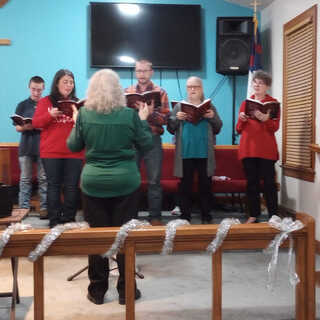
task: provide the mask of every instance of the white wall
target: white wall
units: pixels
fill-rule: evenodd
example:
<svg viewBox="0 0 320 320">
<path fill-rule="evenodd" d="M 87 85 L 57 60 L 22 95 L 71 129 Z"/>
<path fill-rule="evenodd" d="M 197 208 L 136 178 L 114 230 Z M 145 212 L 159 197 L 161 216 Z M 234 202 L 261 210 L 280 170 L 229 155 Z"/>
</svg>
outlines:
<svg viewBox="0 0 320 320">
<path fill-rule="evenodd" d="M 318 18 L 319 16 L 320 0 L 275 0 L 272 4 L 263 10 L 261 14 L 261 27 L 263 42 L 267 44 L 264 52 L 268 70 L 273 75 L 272 95 L 282 102 L 283 42 L 283 28 L 284 24 L 314 5 L 318 3 Z M 316 174 L 314 183 L 304 181 L 293 178 L 283 176 L 280 167 L 277 168 L 279 179 L 281 183 L 280 203 L 286 207 L 301 212 L 305 212 L 313 216 L 316 220 L 316 238 L 320 241 L 320 154 L 316 154 L 315 159 L 315 168 Z M 319 61 L 320 53 L 320 23 L 318 20 L 317 41 L 318 46 L 317 51 L 318 56 L 317 63 L 317 82 L 316 86 L 317 90 L 316 105 L 316 143 L 320 144 L 320 75 L 320 65 Z M 282 158 L 282 127 L 277 134 L 277 140 L 280 153 L 280 159 Z M 277 165 L 282 164 L 280 160 Z"/>
</svg>

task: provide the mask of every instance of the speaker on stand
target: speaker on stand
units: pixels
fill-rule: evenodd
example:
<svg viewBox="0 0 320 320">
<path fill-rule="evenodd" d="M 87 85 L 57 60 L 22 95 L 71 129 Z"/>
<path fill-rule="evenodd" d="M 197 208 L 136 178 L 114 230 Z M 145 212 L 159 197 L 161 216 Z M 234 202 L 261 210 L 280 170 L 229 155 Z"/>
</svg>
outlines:
<svg viewBox="0 0 320 320">
<path fill-rule="evenodd" d="M 251 45 L 253 37 L 253 17 L 218 17 L 217 20 L 216 53 L 216 72 L 225 75 L 232 75 L 232 90 L 233 94 L 232 105 L 232 144 L 235 144 L 236 137 L 235 128 L 235 116 L 236 84 L 236 75 L 244 75 L 248 74 L 250 57 Z"/>
</svg>

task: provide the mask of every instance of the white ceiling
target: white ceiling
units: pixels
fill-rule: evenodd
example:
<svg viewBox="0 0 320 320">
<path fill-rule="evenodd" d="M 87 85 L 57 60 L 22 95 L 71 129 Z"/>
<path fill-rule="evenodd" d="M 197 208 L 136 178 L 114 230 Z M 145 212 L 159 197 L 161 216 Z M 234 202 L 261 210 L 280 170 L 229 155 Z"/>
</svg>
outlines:
<svg viewBox="0 0 320 320">
<path fill-rule="evenodd" d="M 236 4 L 246 7 L 251 8 L 253 9 L 255 0 L 223 0 L 225 1 Z M 258 11 L 266 7 L 274 1 L 275 0 L 256 0 L 257 6 L 257 11 Z"/>
</svg>

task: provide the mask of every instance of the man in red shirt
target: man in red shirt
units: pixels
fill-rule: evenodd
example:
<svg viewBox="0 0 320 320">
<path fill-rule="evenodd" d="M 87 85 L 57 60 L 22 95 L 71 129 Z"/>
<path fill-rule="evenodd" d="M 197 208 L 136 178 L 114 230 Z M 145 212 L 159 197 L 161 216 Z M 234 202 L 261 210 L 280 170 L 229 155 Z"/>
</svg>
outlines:
<svg viewBox="0 0 320 320">
<path fill-rule="evenodd" d="M 138 60 L 135 65 L 135 72 L 138 83 L 124 90 L 127 93 L 143 93 L 147 91 L 160 91 L 161 106 L 150 106 L 151 110 L 148 120 L 153 137 L 153 147 L 150 151 L 143 153 L 137 152 L 137 162 L 139 167 L 142 160 L 144 160 L 147 174 L 148 184 L 148 197 L 149 213 L 152 225 L 161 225 L 162 192 L 160 182 L 162 166 L 162 145 L 161 136 L 164 131 L 162 125 L 166 124 L 166 120 L 160 121 L 156 124 L 152 120 L 155 112 L 165 115 L 169 113 L 168 97 L 166 92 L 160 87 L 154 84 L 151 80 L 153 74 L 152 63 L 147 60 Z"/>
</svg>

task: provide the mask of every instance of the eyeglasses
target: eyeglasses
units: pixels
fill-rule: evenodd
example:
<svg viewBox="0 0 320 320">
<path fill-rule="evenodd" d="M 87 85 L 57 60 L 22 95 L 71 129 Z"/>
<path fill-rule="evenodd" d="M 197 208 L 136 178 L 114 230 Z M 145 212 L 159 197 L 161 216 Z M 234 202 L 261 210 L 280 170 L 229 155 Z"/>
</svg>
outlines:
<svg viewBox="0 0 320 320">
<path fill-rule="evenodd" d="M 194 90 L 199 89 L 202 87 L 199 85 L 188 85 L 187 88 L 189 90 Z"/>
<path fill-rule="evenodd" d="M 136 73 L 141 74 L 142 74 L 152 71 L 151 69 L 146 69 L 148 70 L 135 70 Z"/>
<path fill-rule="evenodd" d="M 259 86 L 266 86 L 266 85 L 263 81 L 259 81 L 255 80 L 253 82 L 254 85 Z"/>
</svg>

